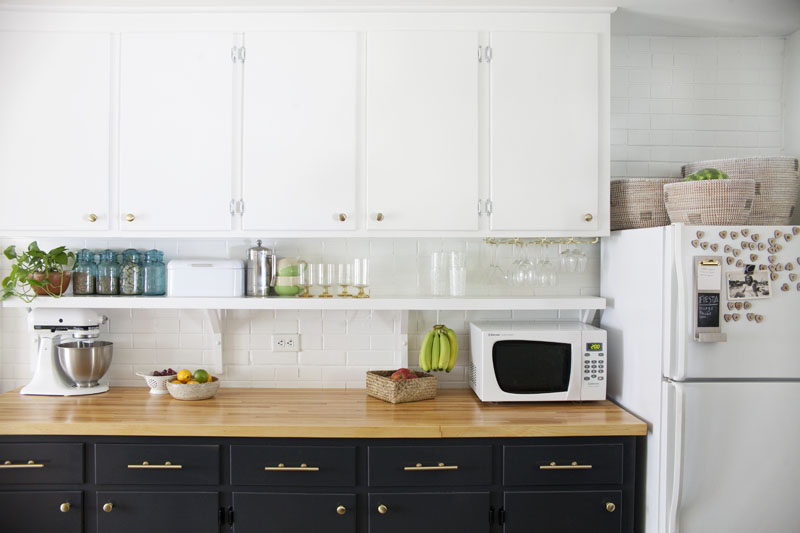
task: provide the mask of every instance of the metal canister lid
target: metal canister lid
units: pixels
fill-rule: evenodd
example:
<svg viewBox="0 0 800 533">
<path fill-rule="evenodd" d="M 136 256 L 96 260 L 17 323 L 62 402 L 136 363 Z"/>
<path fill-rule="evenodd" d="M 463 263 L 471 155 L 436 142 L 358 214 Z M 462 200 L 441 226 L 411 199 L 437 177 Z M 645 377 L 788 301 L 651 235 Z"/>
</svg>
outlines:
<svg viewBox="0 0 800 533">
<path fill-rule="evenodd" d="M 262 246 L 262 241 L 257 239 L 257 245 L 248 249 L 248 259 L 251 260 L 256 261 L 260 258 L 273 255 L 273 253 L 271 249 Z"/>
</svg>

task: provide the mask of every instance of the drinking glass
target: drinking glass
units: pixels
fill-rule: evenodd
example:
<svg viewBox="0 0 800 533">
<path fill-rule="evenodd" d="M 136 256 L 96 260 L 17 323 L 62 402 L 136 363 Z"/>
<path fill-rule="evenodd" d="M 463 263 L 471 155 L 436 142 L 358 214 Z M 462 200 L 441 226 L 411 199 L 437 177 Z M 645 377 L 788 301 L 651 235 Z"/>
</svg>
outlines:
<svg viewBox="0 0 800 533">
<path fill-rule="evenodd" d="M 357 298 L 369 298 L 369 295 L 363 290 L 369 286 L 369 259 L 365 258 L 356 258 L 353 267 L 353 286 L 358 288 L 358 293 L 354 296 Z"/>
<path fill-rule="evenodd" d="M 495 286 L 503 284 L 508 280 L 506 274 L 498 264 L 497 259 L 498 244 L 494 242 L 491 246 L 491 259 L 485 276 L 486 284 L 490 286 Z"/>
<path fill-rule="evenodd" d="M 450 252 L 449 257 L 450 271 L 449 280 L 450 296 L 464 296 L 466 291 L 466 279 L 467 275 L 465 254 L 461 252 Z"/>
<path fill-rule="evenodd" d="M 338 264 L 338 283 L 342 290 L 338 295 L 340 297 L 351 297 L 354 296 L 347 291 L 347 287 L 352 285 L 353 282 L 352 277 L 352 264 Z"/>
<path fill-rule="evenodd" d="M 431 258 L 431 292 L 433 296 L 443 296 L 446 294 L 448 285 L 448 256 L 445 252 L 440 251 L 436 252 L 433 252 Z"/>
<path fill-rule="evenodd" d="M 319 263 L 321 264 L 317 264 L 317 278 L 316 283 L 323 289 L 323 293 L 318 296 L 321 298 L 329 298 L 333 296 L 328 291 L 333 284 L 335 266 L 332 264 Z"/>
<path fill-rule="evenodd" d="M 304 292 L 298 296 L 303 298 L 313 297 L 309 290 L 314 283 L 314 269 L 312 264 L 302 263 L 298 263 L 298 274 L 300 286 L 304 288 Z"/>
</svg>

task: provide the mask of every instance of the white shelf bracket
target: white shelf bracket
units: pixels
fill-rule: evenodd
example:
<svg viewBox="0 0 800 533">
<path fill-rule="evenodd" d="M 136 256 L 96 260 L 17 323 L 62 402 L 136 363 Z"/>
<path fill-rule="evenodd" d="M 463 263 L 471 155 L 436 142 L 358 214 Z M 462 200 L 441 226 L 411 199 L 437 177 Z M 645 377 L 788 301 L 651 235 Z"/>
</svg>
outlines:
<svg viewBox="0 0 800 533">
<path fill-rule="evenodd" d="M 594 309 L 584 309 L 580 311 L 580 322 L 587 324 L 593 325 L 595 319 L 597 315 L 598 310 Z"/>
<path fill-rule="evenodd" d="M 219 309 L 206 309 L 207 316 L 212 334 L 212 352 L 213 356 L 212 363 L 212 372 L 215 374 L 222 374 L 224 371 L 222 354 L 223 350 L 221 320 L 223 311 Z"/>
</svg>

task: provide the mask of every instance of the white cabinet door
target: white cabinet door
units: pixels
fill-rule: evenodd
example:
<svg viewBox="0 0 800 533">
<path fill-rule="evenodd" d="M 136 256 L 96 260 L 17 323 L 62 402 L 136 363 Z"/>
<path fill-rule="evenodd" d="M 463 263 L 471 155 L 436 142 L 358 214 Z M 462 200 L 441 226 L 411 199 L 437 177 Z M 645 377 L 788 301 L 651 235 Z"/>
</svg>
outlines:
<svg viewBox="0 0 800 533">
<path fill-rule="evenodd" d="M 109 34 L 93 33 L 0 32 L 0 184 L 3 201 L 0 210 L 0 228 L 8 230 L 72 230 L 83 231 L 108 229 L 109 220 L 108 190 L 109 162 L 110 71 L 111 59 Z"/>
<path fill-rule="evenodd" d="M 493 32 L 491 36 L 492 58 L 490 64 L 491 78 L 490 101 L 491 141 L 490 172 L 492 211 L 491 230 L 593 230 L 598 228 L 599 140 L 599 67 L 598 34 L 589 33 Z"/>
<path fill-rule="evenodd" d="M 366 98 L 367 230 L 477 230 L 479 221 L 477 209 L 478 193 L 478 34 L 474 32 L 448 31 L 389 31 L 369 33 L 367 37 Z"/>
<path fill-rule="evenodd" d="M 243 196 L 245 203 L 242 229 L 325 230 L 355 229 L 357 220 L 356 199 L 358 45 L 356 32 L 273 32 L 245 34 L 246 55 L 244 70 Z"/>
<path fill-rule="evenodd" d="M 123 34 L 121 41 L 121 60 L 119 201 L 121 230 L 225 230 L 231 227 L 230 215 L 232 156 L 232 71 L 231 50 L 233 35 L 226 33 L 193 33 L 155 34 Z"/>
</svg>

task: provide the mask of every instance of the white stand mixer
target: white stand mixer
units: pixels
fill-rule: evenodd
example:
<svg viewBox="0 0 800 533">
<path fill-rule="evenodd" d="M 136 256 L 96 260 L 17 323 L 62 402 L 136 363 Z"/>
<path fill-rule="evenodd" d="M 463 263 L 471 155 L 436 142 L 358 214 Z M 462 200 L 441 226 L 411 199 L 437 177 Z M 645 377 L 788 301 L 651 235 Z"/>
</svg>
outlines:
<svg viewBox="0 0 800 533">
<path fill-rule="evenodd" d="M 43 395 L 66 396 L 94 394 L 102 393 L 109 390 L 108 384 L 101 383 L 91 386 L 78 386 L 66 374 L 59 361 L 57 346 L 63 336 L 70 335 L 75 339 L 91 342 L 99 336 L 101 325 L 107 321 L 107 317 L 91 310 L 79 309 L 34 309 L 29 313 L 28 320 L 29 326 L 38 337 L 38 356 L 35 373 L 30 383 L 21 389 L 20 394 L 27 395 Z M 107 370 L 107 366 L 101 371 L 102 375 Z"/>
</svg>

